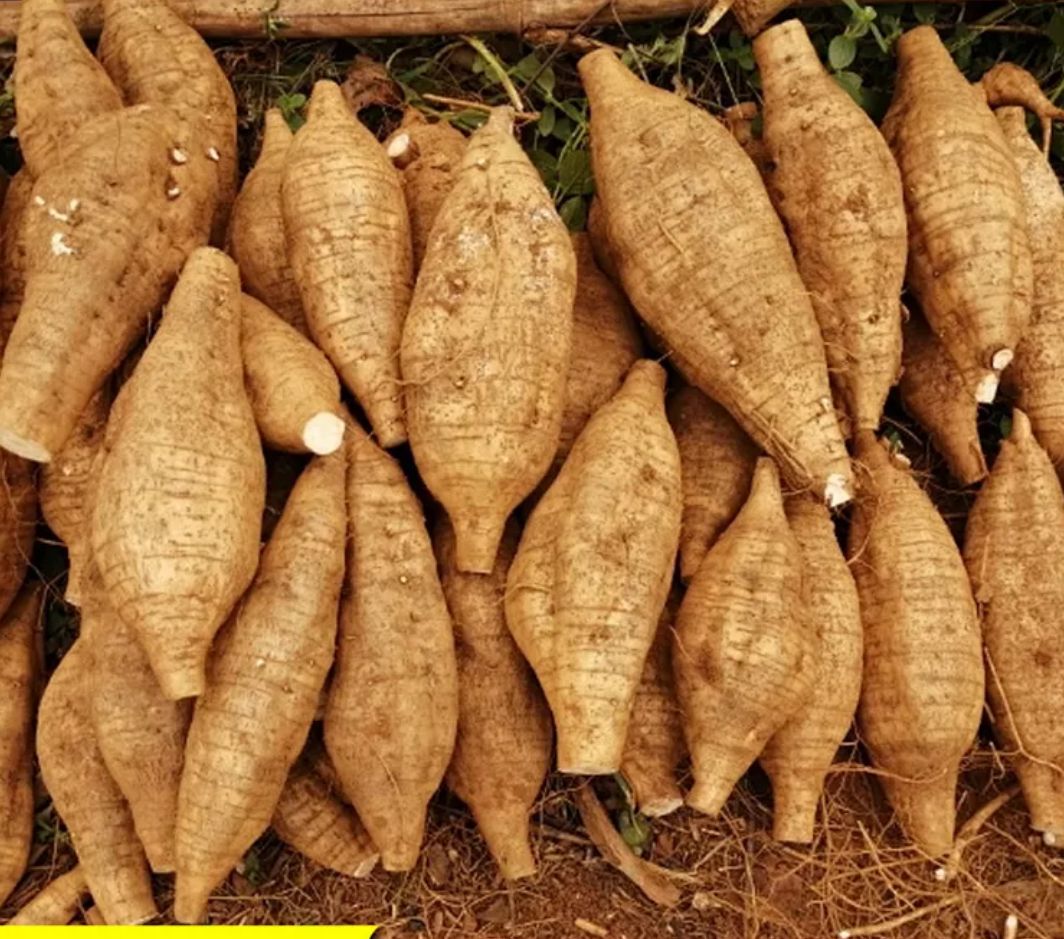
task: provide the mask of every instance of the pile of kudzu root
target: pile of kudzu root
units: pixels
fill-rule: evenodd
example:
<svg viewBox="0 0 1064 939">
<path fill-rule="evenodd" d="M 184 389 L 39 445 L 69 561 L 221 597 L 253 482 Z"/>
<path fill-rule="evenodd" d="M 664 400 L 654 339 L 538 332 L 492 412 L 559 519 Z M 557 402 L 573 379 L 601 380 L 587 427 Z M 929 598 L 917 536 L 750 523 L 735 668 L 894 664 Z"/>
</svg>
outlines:
<svg viewBox="0 0 1064 939">
<path fill-rule="evenodd" d="M 723 123 L 679 96 L 644 84 L 606 47 L 583 57 L 597 191 L 589 233 L 570 236 L 501 107 L 471 137 L 412 112 L 383 145 L 353 116 L 337 84 L 318 82 L 298 133 L 270 112 L 258 163 L 238 187 L 234 95 L 208 46 L 161 0 L 107 0 L 97 59 L 84 45 L 61 0 L 23 0 L 15 73 L 19 141 L 25 162 L 3 201 L 0 312 L 0 615 L 0 896 L 23 876 L 32 835 L 34 760 L 80 862 L 31 901 L 15 922 L 68 922 L 87 891 L 106 923 L 146 922 L 157 915 L 149 872 L 175 873 L 175 919 L 201 921 L 213 892 L 267 827 L 315 861 L 352 876 L 410 869 L 419 858 L 428 801 L 443 782 L 468 805 L 505 879 L 533 875 L 528 816 L 553 759 L 562 774 L 623 774 L 642 813 L 661 816 L 683 804 L 714 815 L 755 760 L 772 780 L 775 837 L 812 842 L 823 780 L 853 720 L 904 833 L 932 858 L 953 846 L 958 765 L 976 736 L 985 697 L 1038 831 L 1050 845 L 1064 833 L 1064 673 L 1058 663 L 1064 600 L 1064 497 L 1052 461 L 1064 459 L 1064 192 L 1027 128 L 1027 109 L 1046 124 L 1058 114 L 1025 71 L 1004 63 L 971 87 L 929 26 L 900 37 L 897 92 L 881 131 L 823 69 L 799 21 L 770 26 L 753 44 L 765 95 L 761 135 L 744 107 Z M 900 379 L 901 397 L 965 485 L 980 482 L 961 551 L 895 445 L 876 437 L 889 389 Z M 39 510 L 70 552 L 66 601 L 80 609 L 80 635 L 45 684 L 39 647 L 42 586 L 26 568 Z M 1015 401 L 1010 434 L 989 473 L 976 429 L 977 410 L 1001 385 Z M 278 451 L 309 455 L 263 548 L 266 471 Z M 690 756 L 693 786 L 681 792 L 676 769 Z M 848 513 L 844 554 L 831 510 Z M 909 316 L 899 302 L 904 283 L 921 307 Z"/>
</svg>

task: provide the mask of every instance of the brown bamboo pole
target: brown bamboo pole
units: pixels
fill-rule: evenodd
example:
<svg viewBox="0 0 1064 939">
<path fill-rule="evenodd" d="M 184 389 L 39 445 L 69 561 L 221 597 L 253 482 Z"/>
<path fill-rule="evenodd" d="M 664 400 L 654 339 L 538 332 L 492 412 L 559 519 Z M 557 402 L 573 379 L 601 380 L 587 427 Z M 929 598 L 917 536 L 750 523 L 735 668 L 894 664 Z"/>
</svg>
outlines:
<svg viewBox="0 0 1064 939">
<path fill-rule="evenodd" d="M 231 38 L 261 38 L 269 34 L 293 38 L 394 36 L 444 34 L 464 32 L 506 32 L 519 34 L 536 27 L 569 28 L 589 22 L 634 21 L 700 14 L 709 7 L 707 0 L 171 0 L 173 6 L 205 36 Z M 68 5 L 80 29 L 89 36 L 99 32 L 101 21 L 101 0 L 68 0 Z M 19 0 L 0 0 L 0 39 L 10 39 L 17 31 Z M 795 5 L 820 5 L 840 0 L 801 0 Z M 864 0 L 881 4 L 890 0 Z"/>
</svg>

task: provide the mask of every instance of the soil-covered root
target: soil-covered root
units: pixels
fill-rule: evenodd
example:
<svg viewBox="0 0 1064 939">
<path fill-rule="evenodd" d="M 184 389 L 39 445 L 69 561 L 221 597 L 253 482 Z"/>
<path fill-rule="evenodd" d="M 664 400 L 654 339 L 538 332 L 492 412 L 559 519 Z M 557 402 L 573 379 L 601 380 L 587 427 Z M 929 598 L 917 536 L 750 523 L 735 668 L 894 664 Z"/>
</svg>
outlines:
<svg viewBox="0 0 1064 939">
<path fill-rule="evenodd" d="M 338 608 L 343 577 L 347 518 L 344 509 L 345 455 L 338 453 L 313 460 L 300 475 L 262 557 L 255 580 L 212 647 L 206 690 L 198 700 L 189 733 L 177 807 L 175 919 L 192 924 L 203 918 L 210 895 L 270 823 L 290 771 L 306 741 L 335 652 Z"/>
<path fill-rule="evenodd" d="M 1057 466 L 1064 465 L 1064 266 L 1059 262 L 1064 255 L 1064 192 L 1053 168 L 1038 150 L 1027 129 L 1024 111 L 1017 107 L 1000 108 L 996 114 L 1015 159 L 1024 193 L 1027 223 L 1030 234 L 1035 279 L 1031 319 L 1016 350 L 1016 357 L 1005 377 L 1008 385 L 1016 390 L 1017 404 L 1029 418 L 1036 437 Z"/>
<path fill-rule="evenodd" d="M 363 408 L 381 445 L 389 449 L 407 440 L 398 352 L 412 289 L 413 265 L 409 219 L 399 176 L 375 136 L 352 115 L 337 83 L 321 80 L 315 84 L 304 125 L 299 129 L 285 156 L 281 187 L 282 208 L 288 255 L 299 288 L 309 333 L 330 359 L 344 382 Z"/>
<path fill-rule="evenodd" d="M 69 563 L 64 601 L 80 607 L 85 591 L 84 580 L 91 553 L 89 523 L 91 516 L 90 495 L 90 478 L 96 458 L 102 444 L 111 405 L 111 390 L 105 386 L 90 401 L 71 435 L 52 461 L 41 467 L 39 493 L 41 512 L 47 524 L 66 545 Z"/>
<path fill-rule="evenodd" d="M 722 117 L 723 123 L 760 172 L 763 178 L 767 177 L 770 170 L 769 156 L 762 132 L 758 132 L 757 126 L 760 122 L 762 127 L 760 108 L 756 102 L 744 102 L 725 108 Z M 769 197 L 773 197 L 773 191 L 768 188 Z"/>
<path fill-rule="evenodd" d="M 507 526 L 491 575 L 461 573 L 457 568 L 454 532 L 444 518 L 436 528 L 434 542 L 444 592 L 454 621 L 459 689 L 458 727 L 454 752 L 446 775 L 447 784 L 469 807 L 504 878 L 510 880 L 531 876 L 537 871 L 529 839 L 529 816 L 550 767 L 553 728 L 549 710 L 534 676 L 507 629 L 504 608 L 507 574 L 517 547 L 519 531 L 515 520 Z"/>
<path fill-rule="evenodd" d="M 578 435 L 595 411 L 618 391 L 630 367 L 643 354 L 643 341 L 632 311 L 620 289 L 598 268 L 588 235 L 576 232 L 572 237 L 577 263 L 577 284 L 573 314 L 572 350 L 558 447 L 551 471 L 544 480 L 544 484 L 552 480 L 561 467 Z"/>
<path fill-rule="evenodd" d="M 21 308 L 25 288 L 26 248 L 23 227 L 27 208 L 30 204 L 34 180 L 29 171 L 23 168 L 10 178 L 0 210 L 0 361 Z"/>
<path fill-rule="evenodd" d="M 212 639 L 252 579 L 259 561 L 259 539 L 265 495 L 265 466 L 263 452 L 244 385 L 240 345 L 241 315 L 239 283 L 235 263 L 216 249 L 201 248 L 190 255 L 158 331 L 116 399 L 107 428 L 93 508 L 92 548 L 109 605 L 135 630 L 166 696 L 172 700 L 204 693 L 208 652 Z"/>
<path fill-rule="evenodd" d="M 175 180 L 188 212 L 197 215 L 197 226 L 207 224 L 213 245 L 222 245 L 237 186 L 237 110 L 234 92 L 207 42 L 164 0 L 107 0 L 103 5 L 104 21 L 98 49 L 99 58 L 130 104 L 153 103 L 170 108 L 181 122 Z"/>
<path fill-rule="evenodd" d="M 680 576 L 686 584 L 693 578 L 705 555 L 736 516 L 748 497 L 758 449 L 726 411 L 695 388 L 687 384 L 671 394 L 668 401 L 668 417 L 676 436 L 681 459 L 684 506 L 680 542 Z"/>
<path fill-rule="evenodd" d="M 903 372 L 899 384 L 900 399 L 905 411 L 927 431 L 935 448 L 944 458 L 952 476 L 966 486 L 975 485 L 988 474 L 977 425 L 979 401 L 971 383 L 983 380 L 974 375 L 966 379 L 922 317 L 913 314 L 904 326 Z M 996 393 L 997 378 L 990 378 Z"/>
<path fill-rule="evenodd" d="M 626 292 L 641 317 L 658 334 L 688 380 L 726 408 L 749 435 L 776 460 L 791 487 L 811 490 L 832 505 L 841 505 L 852 497 L 852 473 L 832 400 L 823 343 L 810 299 L 798 272 L 785 231 L 772 206 L 758 170 L 724 126 L 705 111 L 671 93 L 642 82 L 610 51 L 602 48 L 580 59 L 580 73 L 591 107 L 591 152 L 604 229 Z"/>
<path fill-rule="evenodd" d="M 30 174 L 36 177 L 67 156 L 76 129 L 96 115 L 122 108 L 122 100 L 111 79 L 86 46 L 63 0 L 28 0 L 20 6 L 19 26 L 13 76 L 17 91 L 16 112 L 19 148 Z"/>
<path fill-rule="evenodd" d="M 908 462 L 893 454 L 870 433 L 860 433 L 856 441 L 856 460 L 862 471 L 858 498 L 849 533 L 848 555 L 859 593 L 865 650 L 858 725 L 881 784 L 907 837 L 928 856 L 939 857 L 950 849 L 954 834 L 958 772 L 961 759 L 974 742 L 983 708 L 984 678 L 979 624 L 968 576 L 948 526 L 908 470 Z"/>
<path fill-rule="evenodd" d="M 412 453 L 425 485 L 446 510 L 456 533 L 458 569 L 473 573 L 490 573 L 507 518 L 540 482 L 549 469 L 558 445 L 571 352 L 576 263 L 570 237 L 538 172 L 513 136 L 513 111 L 498 107 L 469 141 L 452 188 L 433 227 L 402 339 L 402 370 Z"/>
<path fill-rule="evenodd" d="M 332 785 L 304 760 L 299 760 L 290 771 L 271 820 L 271 826 L 285 844 L 324 867 L 349 877 L 362 878 L 372 872 L 379 859 L 379 853 L 354 810 L 341 799 Z"/>
<path fill-rule="evenodd" d="M 284 164 L 293 136 L 281 112 L 274 107 L 265 113 L 261 148 L 256 162 L 247 175 L 233 205 L 227 240 L 229 249 L 240 270 L 243 289 L 275 312 L 290 325 L 305 335 L 307 330 L 298 284 L 288 258 L 282 207 L 281 190 Z"/>
<path fill-rule="evenodd" d="M 1022 67 L 1010 62 L 999 62 L 988 70 L 979 81 L 979 86 L 985 94 L 988 105 L 992 108 L 1007 106 L 1018 106 L 1034 113 L 1041 123 L 1043 152 L 1048 158 L 1052 135 L 1052 122 L 1064 120 L 1064 110 L 1054 105 L 1043 92 L 1032 74 Z"/>
<path fill-rule="evenodd" d="M 57 812 L 67 828 L 93 898 L 109 925 L 145 923 L 157 915 L 146 858 L 135 831 L 132 816 L 120 791 L 107 770 L 93 730 L 88 698 L 92 664 L 92 650 L 84 640 L 76 641 L 52 675 L 41 701 L 37 729 L 37 754 L 43 779 Z"/>
<path fill-rule="evenodd" d="M 17 595 L 24 581 L 35 539 L 37 512 L 37 494 L 32 464 L 0 449 L 0 617 L 4 614 Z"/>
<path fill-rule="evenodd" d="M 859 697 L 862 673 L 862 626 L 856 586 L 839 545 L 833 520 L 825 508 L 806 496 L 793 496 L 784 503 L 788 522 L 801 550 L 803 599 L 808 625 L 815 635 L 815 677 L 809 697 L 802 708 L 772 736 L 759 758 L 771 781 L 773 796 L 773 836 L 778 840 L 809 844 L 813 841 L 816 815 L 827 773 L 842 742 L 852 724 Z"/>
<path fill-rule="evenodd" d="M 259 430 L 267 446 L 288 452 L 327 455 L 336 452 L 342 444 L 345 426 L 341 413 L 339 380 L 325 355 L 308 339 L 254 297 L 245 294 L 241 296 L 242 317 L 241 341 L 247 392 Z"/>
<path fill-rule="evenodd" d="M 337 659 L 327 698 L 324 721 L 325 743 L 345 792 L 380 852 L 382 867 L 390 872 L 413 869 L 419 857 L 429 800 L 442 781 L 453 751 L 458 717 L 458 687 L 452 621 L 447 608 L 421 507 L 398 463 L 371 440 L 359 426 L 351 424 L 346 435 L 348 538 L 347 589 L 341 607 Z"/>
<path fill-rule="evenodd" d="M 620 770 L 632 789 L 633 801 L 638 810 L 648 817 L 664 817 L 683 805 L 683 795 L 678 782 L 678 768 L 687 753 L 672 667 L 672 631 L 681 596 L 679 589 L 674 589 L 666 602 L 635 696 Z"/>
<path fill-rule="evenodd" d="M 7 345 L 0 374 L 0 445 L 38 463 L 51 461 L 70 435 L 91 399 L 128 352 L 173 283 L 189 251 L 206 237 L 184 213 L 182 199 L 168 197 L 175 165 L 172 159 L 179 126 L 172 113 L 154 106 L 136 106 L 98 116 L 77 129 L 64 160 L 49 167 L 35 182 L 20 231 L 24 244 L 25 287 L 22 305 Z"/>
<path fill-rule="evenodd" d="M 445 119 L 431 122 L 415 109 L 406 108 L 399 128 L 384 142 L 387 155 L 400 171 L 410 220 L 415 270 L 419 269 L 424 258 L 433 224 L 452 187 L 466 148 L 466 137 Z"/>
<path fill-rule="evenodd" d="M 563 468 L 530 515 L 507 580 L 506 617 L 511 633 L 536 673 L 552 711 L 557 731 L 557 768 L 570 774 L 610 774 L 620 769 L 632 706 L 672 579 L 679 536 L 682 505 L 679 452 L 664 412 L 665 373 L 661 365 L 642 359 L 633 365 L 621 389 L 592 417 L 576 441 Z"/>
<path fill-rule="evenodd" d="M 1064 493 L 1051 460 L 1035 438 L 1028 417 L 1019 409 L 1013 411 L 1011 431 L 969 513 L 964 542 L 964 557 L 980 610 L 987 667 L 987 692 L 994 720 L 994 731 L 1010 755 L 1031 815 L 1031 827 L 1044 834 L 1048 843 L 1064 844 L 1064 701 L 1054 663 L 1058 654 L 1057 632 L 1064 603 L 1064 586 L 1058 573 L 1064 566 Z"/>
<path fill-rule="evenodd" d="M 765 457 L 758 460 L 748 499 L 734 521 L 706 555 L 689 586 L 677 614 L 672 661 L 686 741 L 691 755 L 694 783 L 685 800 L 696 811 L 717 815 L 738 781 L 773 735 L 807 703 L 816 674 L 816 642 L 802 602 L 802 560 L 800 547 L 786 520 L 776 463 Z"/>
<path fill-rule="evenodd" d="M 88 884 L 83 870 L 79 865 L 57 877 L 42 888 L 34 898 L 24 905 L 7 924 L 14 926 L 31 926 L 68 925 L 82 907 L 82 901 L 90 895 Z"/>
<path fill-rule="evenodd" d="M 0 777 L 3 781 L 3 800 L 0 804 L 0 903 L 8 897 L 24 873 L 29 859 L 34 829 L 34 807 L 33 736 L 37 691 L 43 665 L 38 650 L 42 643 L 42 630 L 40 620 L 43 585 L 32 583 L 25 586 L 5 615 L 0 616 Z"/>
<path fill-rule="evenodd" d="M 80 625 L 83 641 L 89 645 L 93 660 L 88 693 L 95 738 L 108 772 L 123 794 L 133 818 L 134 827 L 153 872 L 172 873 L 175 869 L 175 824 L 178 791 L 192 701 L 169 701 L 164 695 L 133 630 L 108 606 L 95 569 L 91 565 L 85 576 Z"/>
<path fill-rule="evenodd" d="M 976 382 L 992 382 L 1011 361 L 1030 316 L 1033 290 L 1031 249 L 1027 230 L 1023 192 L 1010 149 L 982 94 L 965 80 L 934 28 L 925 24 L 903 34 L 897 42 L 898 75 L 892 102 L 882 129 L 898 163 L 904 186 L 910 250 L 907 281 L 931 327 L 962 374 L 977 376 Z"/>
<path fill-rule="evenodd" d="M 789 233 L 802 279 L 809 292 L 822 335 L 832 384 L 854 429 L 877 429 L 888 394 L 900 372 L 902 348 L 902 310 L 900 300 L 908 252 L 905 208 L 899 168 L 878 129 L 852 97 L 824 70 L 802 22 L 792 18 L 761 33 L 752 44 L 764 91 L 763 145 L 768 157 L 767 185 Z"/>
</svg>

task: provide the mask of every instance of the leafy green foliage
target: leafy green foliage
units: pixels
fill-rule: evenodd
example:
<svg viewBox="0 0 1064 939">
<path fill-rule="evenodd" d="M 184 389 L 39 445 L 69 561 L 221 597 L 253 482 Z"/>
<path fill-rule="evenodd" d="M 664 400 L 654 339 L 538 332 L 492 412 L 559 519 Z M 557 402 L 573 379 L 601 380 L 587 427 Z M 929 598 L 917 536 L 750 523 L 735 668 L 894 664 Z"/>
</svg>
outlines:
<svg viewBox="0 0 1064 939">
<path fill-rule="evenodd" d="M 54 808 L 53 804 L 49 801 L 46 806 L 35 814 L 33 840 L 34 844 L 56 847 L 70 845 L 70 837 Z"/>
<path fill-rule="evenodd" d="M 577 53 L 551 45 L 533 46 L 509 35 L 490 35 L 477 38 L 440 37 L 243 44 L 225 47 L 220 51 L 246 110 L 242 123 L 247 130 L 258 127 L 265 107 L 279 105 L 292 128 L 298 127 L 309 88 L 320 77 L 341 80 L 356 52 L 384 62 L 407 102 L 470 133 L 484 121 L 484 111 L 478 107 L 453 108 L 425 96 L 437 95 L 481 105 L 506 104 L 515 92 L 535 119 L 521 122 L 522 141 L 569 226 L 582 227 L 594 186 L 588 160 L 588 109 L 576 70 Z M 961 68 L 974 80 L 998 60 L 1009 59 L 1031 70 L 1052 99 L 1064 98 L 1064 13 L 1057 4 L 1003 5 L 992 8 L 929 3 L 867 6 L 856 0 L 844 0 L 833 7 L 798 10 L 826 67 L 873 119 L 880 121 L 890 101 L 895 68 L 893 45 L 904 30 L 923 23 L 939 30 Z M 648 81 L 681 94 L 716 115 L 735 103 L 760 99 L 760 82 L 750 40 L 725 20 L 710 36 L 699 37 L 684 20 L 595 29 L 587 34 L 618 49 L 627 65 Z M 394 128 L 398 114 L 385 108 L 364 115 L 382 135 Z M 1055 130 L 1052 153 L 1064 159 L 1064 130 Z"/>
</svg>

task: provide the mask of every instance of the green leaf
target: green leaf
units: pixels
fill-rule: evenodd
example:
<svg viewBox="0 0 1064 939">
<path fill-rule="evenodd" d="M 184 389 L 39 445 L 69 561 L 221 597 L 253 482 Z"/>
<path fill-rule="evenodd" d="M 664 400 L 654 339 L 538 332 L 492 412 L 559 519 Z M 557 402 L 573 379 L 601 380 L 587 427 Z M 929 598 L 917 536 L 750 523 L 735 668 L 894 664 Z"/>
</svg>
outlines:
<svg viewBox="0 0 1064 939">
<path fill-rule="evenodd" d="M 307 101 L 307 95 L 298 92 L 283 94 L 277 98 L 276 103 L 290 129 L 296 131 L 301 127 L 305 120 L 300 112 Z"/>
<path fill-rule="evenodd" d="M 557 158 L 546 150 L 536 149 L 528 153 L 529 159 L 536 168 L 548 189 L 553 189 L 557 179 Z"/>
<path fill-rule="evenodd" d="M 1046 28 L 1046 33 L 1058 50 L 1064 50 L 1064 13 L 1055 10 Z"/>
<path fill-rule="evenodd" d="M 572 232 L 586 229 L 587 211 L 584 198 L 580 196 L 575 196 L 566 200 L 562 205 L 559 213 L 562 220 Z"/>
<path fill-rule="evenodd" d="M 586 194 L 590 192 L 591 178 L 590 156 L 588 150 L 568 150 L 560 156 L 558 163 L 558 183 L 565 194 Z"/>
<path fill-rule="evenodd" d="M 574 123 L 569 117 L 564 114 L 556 118 L 555 125 L 552 131 L 552 136 L 563 142 L 567 142 L 574 132 Z"/>
<path fill-rule="evenodd" d="M 452 123 L 469 132 L 474 131 L 484 124 L 487 118 L 487 114 L 483 111 L 471 109 L 465 109 L 456 113 L 452 119 Z"/>
<path fill-rule="evenodd" d="M 663 43 L 662 49 L 658 59 L 664 64 L 672 66 L 677 64 L 682 60 L 685 49 L 687 33 L 684 31 L 673 40 Z"/>
<path fill-rule="evenodd" d="M 856 58 L 857 45 L 856 40 L 845 34 L 834 36 L 829 45 L 828 52 L 829 63 L 834 71 L 840 72 L 847 68 Z"/>
<path fill-rule="evenodd" d="M 937 5 L 933 3 L 917 3 L 913 5 L 913 12 L 917 21 L 921 24 L 932 24 L 936 21 Z"/>
<path fill-rule="evenodd" d="M 856 20 L 849 25 L 846 30 L 844 35 L 852 39 L 860 39 L 867 35 L 871 26 L 871 22 L 867 20 Z"/>
<path fill-rule="evenodd" d="M 552 134 L 556 121 L 556 112 L 554 108 L 549 105 L 542 110 L 537 126 L 537 130 L 541 136 L 548 137 Z"/>
<path fill-rule="evenodd" d="M 849 71 L 836 72 L 834 76 L 839 85 L 847 91 L 858 105 L 864 108 L 865 104 L 864 96 L 862 90 L 862 85 L 863 81 L 860 75 Z"/>
<path fill-rule="evenodd" d="M 552 95 L 556 82 L 556 77 L 552 66 L 546 66 L 537 78 L 535 84 L 542 92 L 548 95 Z"/>
<path fill-rule="evenodd" d="M 620 815 L 618 830 L 626 844 L 637 854 L 641 854 L 649 842 L 651 830 L 644 816 L 639 813 L 635 813 L 626 810 Z"/>
<path fill-rule="evenodd" d="M 514 66 L 510 70 L 511 76 L 521 81 L 526 82 L 531 80 L 541 67 L 541 62 L 535 53 L 531 53 L 523 58 Z"/>
<path fill-rule="evenodd" d="M 999 422 L 999 429 L 1002 439 L 1007 438 L 1011 436 L 1012 428 L 1012 419 L 1011 414 L 1007 413 L 1001 416 Z"/>
</svg>

